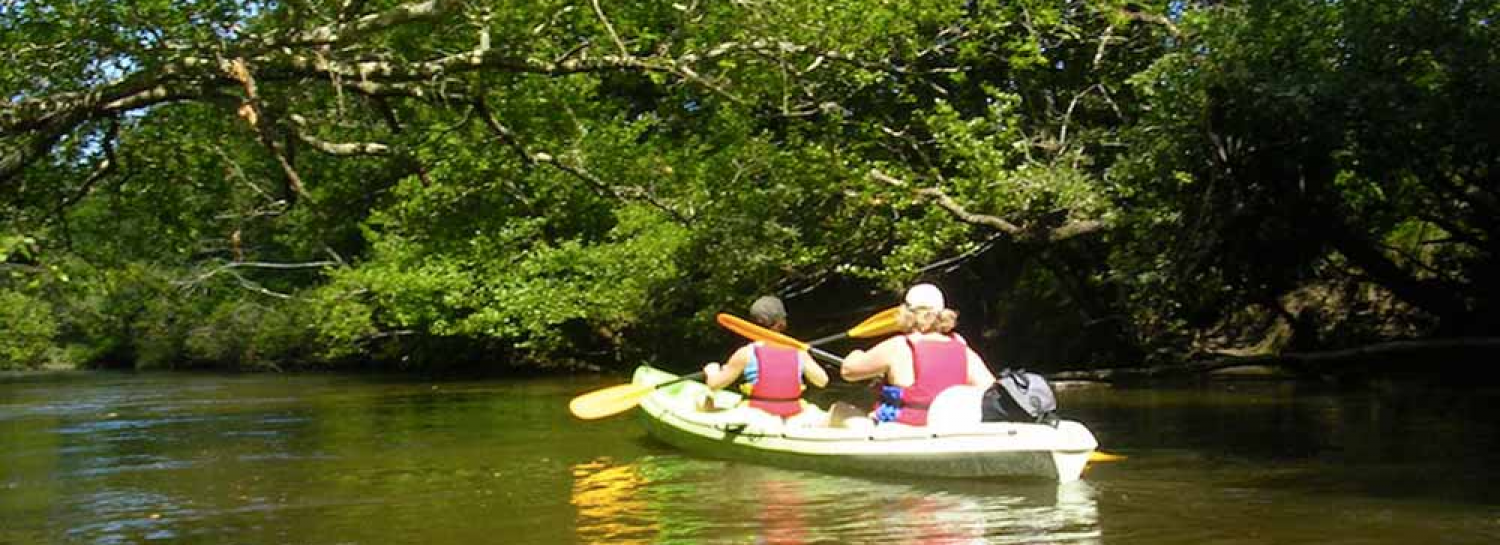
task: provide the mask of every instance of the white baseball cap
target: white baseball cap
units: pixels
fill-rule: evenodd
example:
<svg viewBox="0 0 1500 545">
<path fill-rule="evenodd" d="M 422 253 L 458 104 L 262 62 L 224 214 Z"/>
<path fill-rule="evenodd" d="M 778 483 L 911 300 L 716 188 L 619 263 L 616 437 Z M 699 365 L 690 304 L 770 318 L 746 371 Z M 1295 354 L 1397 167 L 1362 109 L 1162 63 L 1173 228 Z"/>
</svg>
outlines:
<svg viewBox="0 0 1500 545">
<path fill-rule="evenodd" d="M 924 308 L 934 310 L 941 310 L 945 308 L 944 296 L 938 287 L 929 283 L 922 283 L 911 287 L 906 293 L 904 301 L 907 307 L 914 309 Z"/>
</svg>

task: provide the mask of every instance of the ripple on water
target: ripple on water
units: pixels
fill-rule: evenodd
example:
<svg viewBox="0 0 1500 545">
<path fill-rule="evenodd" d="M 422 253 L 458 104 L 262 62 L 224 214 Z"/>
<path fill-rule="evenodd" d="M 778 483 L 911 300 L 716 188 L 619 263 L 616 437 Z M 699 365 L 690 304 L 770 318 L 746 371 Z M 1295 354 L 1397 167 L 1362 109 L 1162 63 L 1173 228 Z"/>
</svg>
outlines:
<svg viewBox="0 0 1500 545">
<path fill-rule="evenodd" d="M 72 538 L 93 543 L 134 543 L 147 536 L 161 536 L 165 532 L 173 532 L 172 526 L 175 518 L 192 515 L 192 510 L 185 507 L 168 495 L 132 489 L 111 489 L 83 495 L 68 504 L 68 508 L 76 513 L 87 513 L 91 515 L 66 529 L 66 534 Z"/>
<path fill-rule="evenodd" d="M 153 457 L 158 459 L 145 462 L 130 462 L 115 458 L 100 458 L 97 466 L 84 468 L 72 471 L 64 474 L 69 477 L 93 477 L 146 472 L 181 470 L 193 467 L 198 464 L 190 461 Z"/>
<path fill-rule="evenodd" d="M 134 430 L 142 430 L 171 425 L 200 423 L 208 421 L 210 417 L 194 416 L 178 416 L 154 418 L 130 419 L 109 418 L 83 422 L 78 422 L 59 428 L 56 433 L 63 435 L 72 435 L 87 434 L 91 435 Z"/>
</svg>

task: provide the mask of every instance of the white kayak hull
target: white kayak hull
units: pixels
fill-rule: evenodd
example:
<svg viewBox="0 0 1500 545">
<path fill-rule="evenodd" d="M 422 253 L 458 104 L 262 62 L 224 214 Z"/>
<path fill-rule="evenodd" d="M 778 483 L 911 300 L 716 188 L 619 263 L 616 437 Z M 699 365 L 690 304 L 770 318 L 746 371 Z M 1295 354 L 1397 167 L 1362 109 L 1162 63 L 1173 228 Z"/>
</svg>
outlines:
<svg viewBox="0 0 1500 545">
<path fill-rule="evenodd" d="M 968 478 L 1010 476 L 1040 477 L 1065 482 L 1077 480 L 1098 444 L 1091 432 L 1077 422 L 1063 420 L 1058 426 L 1023 423 L 977 423 L 978 405 L 972 406 L 976 418 L 944 419 L 952 424 L 917 427 L 886 423 L 869 428 L 801 427 L 784 425 L 781 419 L 748 407 L 714 411 L 701 410 L 700 403 L 711 392 L 700 382 L 684 381 L 659 388 L 641 402 L 644 425 L 653 437 L 684 450 L 714 457 L 833 472 Z M 638 368 L 633 381 L 638 384 L 662 384 L 678 376 L 647 366 Z M 712 392 L 716 407 L 736 407 L 742 397 L 729 391 Z"/>
</svg>

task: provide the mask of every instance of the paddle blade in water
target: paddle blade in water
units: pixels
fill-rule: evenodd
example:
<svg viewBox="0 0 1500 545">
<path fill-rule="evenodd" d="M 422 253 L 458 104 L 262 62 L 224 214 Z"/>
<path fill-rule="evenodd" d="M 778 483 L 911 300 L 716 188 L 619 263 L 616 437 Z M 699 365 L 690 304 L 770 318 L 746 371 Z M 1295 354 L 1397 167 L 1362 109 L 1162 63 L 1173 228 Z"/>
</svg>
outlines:
<svg viewBox="0 0 1500 545">
<path fill-rule="evenodd" d="M 1112 454 L 1100 451 L 1094 451 L 1090 453 L 1089 462 L 1112 462 L 1125 460 L 1127 457 L 1123 455 Z"/>
<path fill-rule="evenodd" d="M 716 317 L 718 323 L 723 327 L 748 339 L 780 345 L 802 350 L 807 350 L 809 345 L 786 335 L 767 329 L 732 315 L 720 313 Z"/>
<path fill-rule="evenodd" d="M 847 332 L 849 337 L 864 338 L 882 336 L 897 333 L 899 330 L 897 322 L 897 317 L 900 307 L 893 307 L 868 318 Z"/>
<path fill-rule="evenodd" d="M 581 395 L 570 401 L 569 409 L 573 416 L 585 420 L 591 420 L 619 414 L 638 405 L 642 399 L 652 392 L 654 388 L 649 385 L 623 384 L 598 390 Z"/>
</svg>

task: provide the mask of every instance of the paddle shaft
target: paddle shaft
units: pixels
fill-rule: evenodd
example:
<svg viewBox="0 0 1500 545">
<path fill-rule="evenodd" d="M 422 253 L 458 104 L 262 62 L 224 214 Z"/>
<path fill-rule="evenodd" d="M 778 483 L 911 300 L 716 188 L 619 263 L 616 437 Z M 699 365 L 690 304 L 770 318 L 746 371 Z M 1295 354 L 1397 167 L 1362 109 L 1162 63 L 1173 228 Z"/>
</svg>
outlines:
<svg viewBox="0 0 1500 545">
<path fill-rule="evenodd" d="M 813 340 L 808 343 L 810 345 L 819 345 L 841 340 L 849 337 L 848 331 L 827 336 Z"/>
<path fill-rule="evenodd" d="M 652 387 L 653 389 L 689 380 L 703 380 L 707 375 L 701 370 L 687 375 L 683 375 L 671 380 L 657 384 Z"/>
<path fill-rule="evenodd" d="M 777 331 L 771 330 L 732 315 L 721 313 L 716 316 L 716 321 L 722 326 L 753 341 L 769 343 L 807 351 L 816 358 L 841 366 L 843 362 L 842 358 L 815 347 L 808 343 L 803 342 Z"/>
<path fill-rule="evenodd" d="M 843 358 L 840 357 L 818 348 L 810 345 L 807 350 L 813 357 L 833 364 L 837 367 L 841 367 L 843 363 Z M 810 344 L 816 344 L 823 340 L 822 339 L 817 340 Z"/>
<path fill-rule="evenodd" d="M 899 307 L 893 307 L 875 314 L 858 325 L 846 331 L 816 339 L 806 344 L 816 346 L 852 337 L 862 338 L 883 335 L 896 332 L 898 328 L 896 323 Z"/>
</svg>

